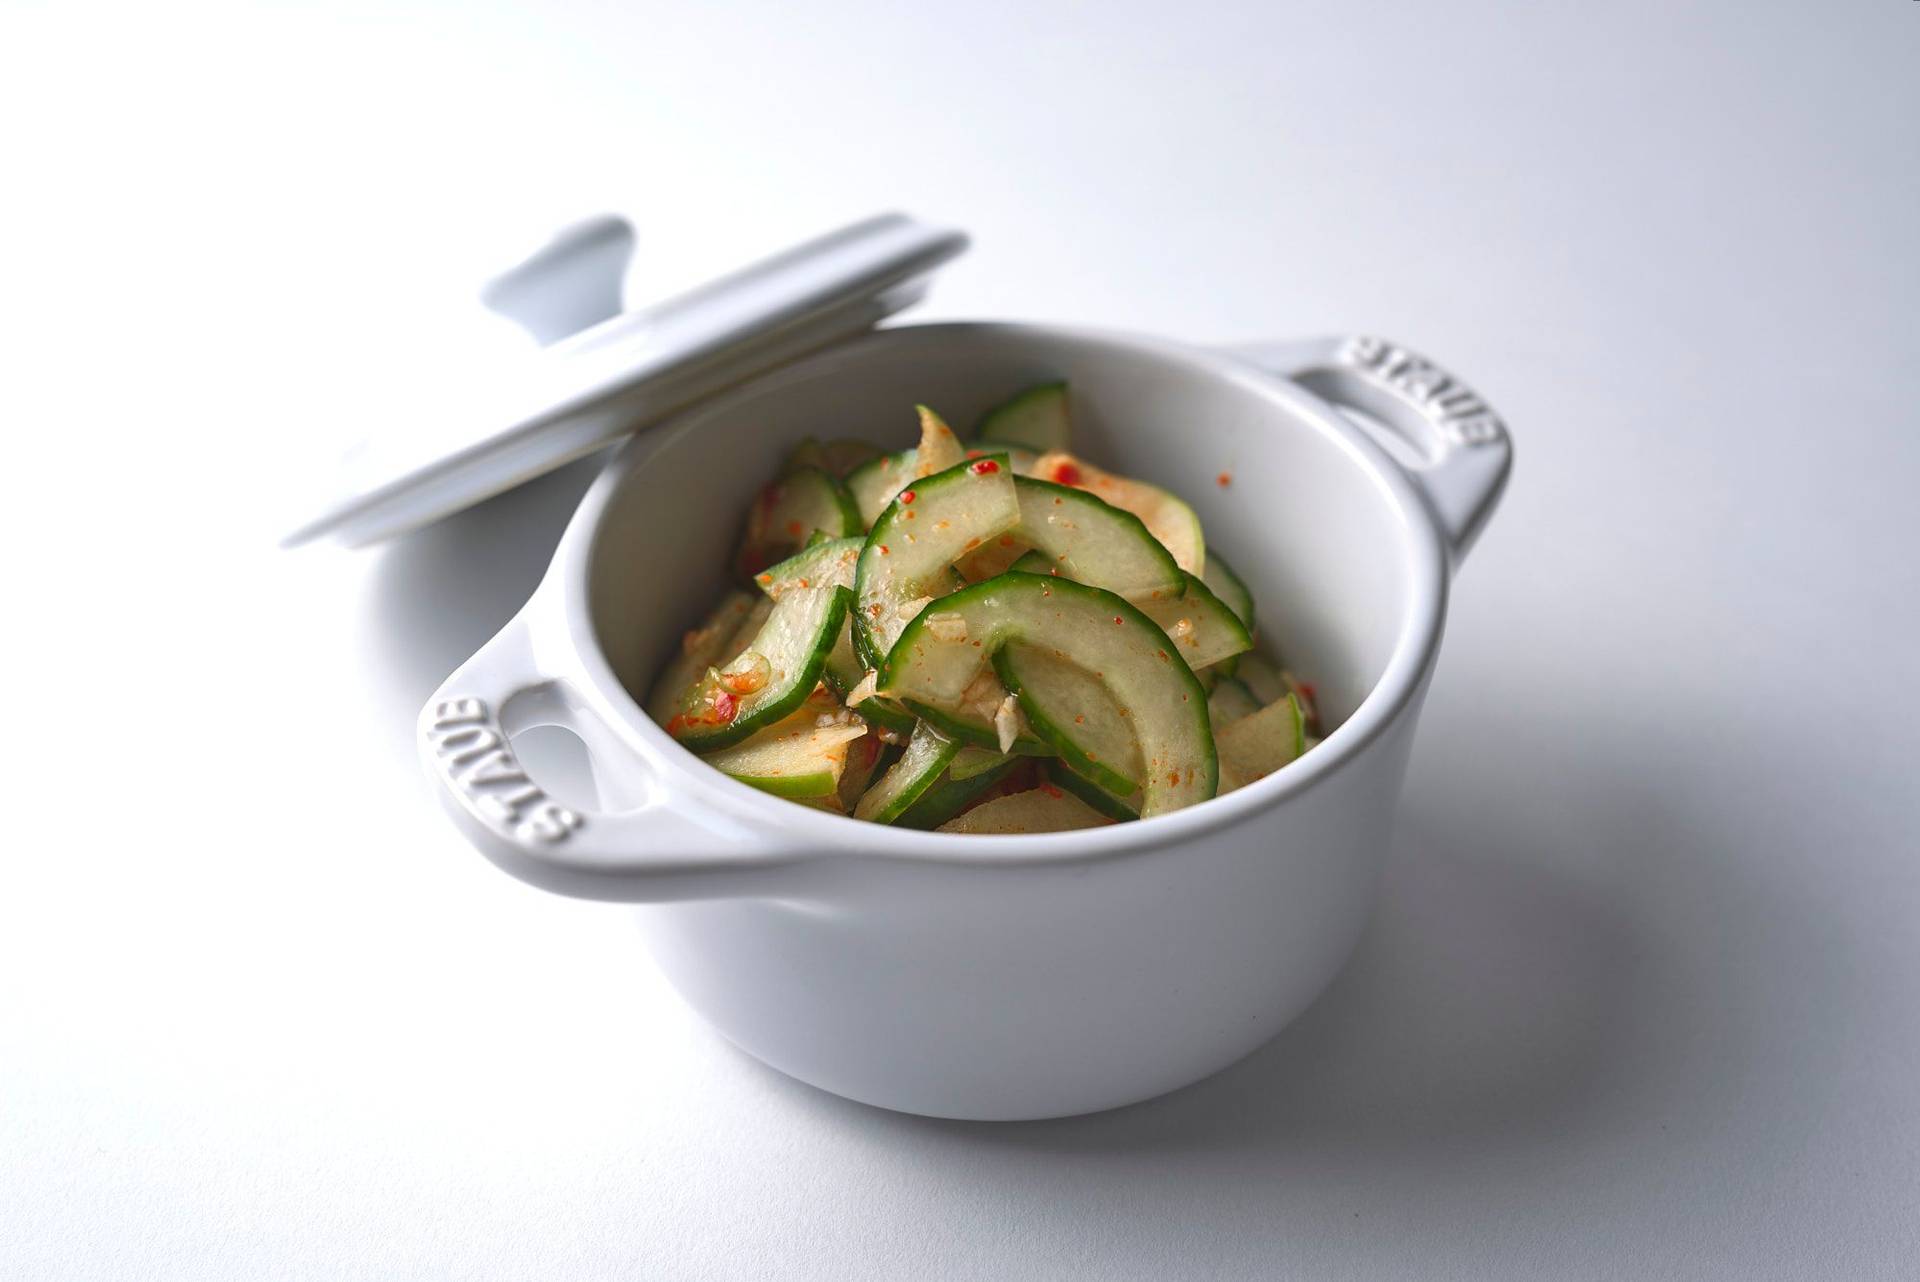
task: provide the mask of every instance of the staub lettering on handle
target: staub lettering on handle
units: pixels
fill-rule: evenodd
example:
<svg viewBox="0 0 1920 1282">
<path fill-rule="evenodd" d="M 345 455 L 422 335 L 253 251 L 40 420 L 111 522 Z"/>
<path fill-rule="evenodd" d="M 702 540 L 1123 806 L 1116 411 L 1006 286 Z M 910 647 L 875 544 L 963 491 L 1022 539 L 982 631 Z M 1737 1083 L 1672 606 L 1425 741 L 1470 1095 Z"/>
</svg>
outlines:
<svg viewBox="0 0 1920 1282">
<path fill-rule="evenodd" d="M 1340 352 L 1341 359 L 1414 403 L 1429 419 L 1447 442 L 1462 445 L 1487 445 L 1505 438 L 1505 426 L 1475 391 L 1424 358 L 1383 339 L 1361 335 L 1348 340 Z"/>
<path fill-rule="evenodd" d="M 475 813 L 504 833 L 527 842 L 560 843 L 583 826 L 583 818 L 553 799 L 528 777 L 513 755 L 509 741 L 484 700 L 468 697 L 437 702 L 431 710 L 426 732 L 438 767 L 453 788 L 471 800 Z"/>
</svg>

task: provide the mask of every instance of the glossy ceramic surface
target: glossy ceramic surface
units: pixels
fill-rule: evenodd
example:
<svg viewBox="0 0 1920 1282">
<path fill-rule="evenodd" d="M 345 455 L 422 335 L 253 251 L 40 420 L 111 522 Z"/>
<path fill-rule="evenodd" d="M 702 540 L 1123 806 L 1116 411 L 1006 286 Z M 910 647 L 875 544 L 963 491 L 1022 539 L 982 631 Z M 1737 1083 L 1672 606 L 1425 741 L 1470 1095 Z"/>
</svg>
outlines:
<svg viewBox="0 0 1920 1282">
<path fill-rule="evenodd" d="M 1028 1119 L 1110 1108 L 1193 1082 L 1254 1049 L 1314 998 L 1346 957 L 1368 914 L 1421 699 L 1439 647 L 1450 573 L 1496 503 L 1511 457 L 1504 427 L 1466 386 L 1392 343 L 1358 338 L 1217 352 L 1149 339 L 1017 325 L 965 324 L 884 330 L 770 374 L 622 448 L 582 504 L 541 587 L 519 616 L 441 688 L 421 715 L 420 749 L 454 816 L 477 847 L 513 875 L 559 893 L 635 903 L 653 955 L 687 999 L 727 1036 L 773 1066 L 826 1089 L 885 1107 L 949 1117 Z M 1079 833 L 985 838 L 896 831 L 794 806 L 725 779 L 680 748 L 646 718 L 633 698 L 717 591 L 713 571 L 772 460 L 809 433 L 911 441 L 913 402 L 928 401 L 962 424 L 1014 387 L 1049 376 L 1073 382 L 1078 444 L 1090 458 L 1167 485 L 1196 504 L 1213 547 L 1227 554 L 1255 591 L 1262 633 L 1319 686 L 1331 733 L 1295 765 L 1232 795 L 1153 820 Z M 540 724 L 565 724 L 588 744 L 604 808 L 591 813 L 555 801 L 519 767 L 510 736 Z"/>
</svg>

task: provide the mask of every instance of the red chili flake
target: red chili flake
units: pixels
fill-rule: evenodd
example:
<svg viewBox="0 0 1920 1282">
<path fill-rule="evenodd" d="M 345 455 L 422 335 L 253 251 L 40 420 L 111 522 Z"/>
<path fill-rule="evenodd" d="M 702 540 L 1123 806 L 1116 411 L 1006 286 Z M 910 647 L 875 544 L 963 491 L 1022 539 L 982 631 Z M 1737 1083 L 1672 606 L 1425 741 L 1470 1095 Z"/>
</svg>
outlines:
<svg viewBox="0 0 1920 1282">
<path fill-rule="evenodd" d="M 793 538 L 798 538 L 805 534 L 805 528 L 801 522 L 797 520 L 787 522 L 786 531 Z"/>
<path fill-rule="evenodd" d="M 773 580 L 771 574 L 762 573 L 757 576 L 757 581 L 764 585 L 770 585 Z"/>
<path fill-rule="evenodd" d="M 1180 780 L 1180 775 L 1178 771 L 1171 771 L 1168 777 L 1170 785 L 1178 786 Z"/>
<path fill-rule="evenodd" d="M 1000 546 L 1005 547 L 1012 547 L 1014 543 L 1013 537 L 1002 535 L 998 541 Z"/>
<path fill-rule="evenodd" d="M 1158 657 L 1159 657 L 1164 661 L 1168 661 L 1170 657 L 1167 651 L 1163 650 L 1157 650 Z"/>
<path fill-rule="evenodd" d="M 1231 472 L 1223 471 L 1216 476 L 1216 484 L 1222 488 L 1228 488 L 1232 483 L 1233 478 Z"/>
<path fill-rule="evenodd" d="M 972 465 L 971 470 L 976 474 L 983 475 L 995 473 L 999 470 L 999 464 L 992 458 L 983 458 Z"/>
<path fill-rule="evenodd" d="M 890 555 L 889 548 L 885 545 L 878 545 L 878 550 L 881 555 Z"/>
<path fill-rule="evenodd" d="M 1317 690 L 1314 683 L 1306 681 L 1298 682 L 1301 693 L 1310 701 L 1317 701 Z"/>
<path fill-rule="evenodd" d="M 1063 796 L 1062 791 L 1057 787 L 1051 784 L 1042 784 L 1039 789 L 1050 797 L 1057 799 Z"/>
<path fill-rule="evenodd" d="M 1075 715 L 1075 724 L 1084 724 L 1085 720 L 1084 715 Z"/>
<path fill-rule="evenodd" d="M 1083 473 L 1073 464 L 1064 462 L 1056 465 L 1053 478 L 1057 483 L 1071 486 L 1078 485 L 1082 479 Z"/>
<path fill-rule="evenodd" d="M 1123 625 L 1124 620 L 1122 616 L 1114 616 L 1113 621 L 1116 625 Z"/>
<path fill-rule="evenodd" d="M 899 496 L 900 501 L 904 504 L 911 504 L 915 499 L 916 495 L 913 490 L 908 489 L 901 492 Z"/>
</svg>

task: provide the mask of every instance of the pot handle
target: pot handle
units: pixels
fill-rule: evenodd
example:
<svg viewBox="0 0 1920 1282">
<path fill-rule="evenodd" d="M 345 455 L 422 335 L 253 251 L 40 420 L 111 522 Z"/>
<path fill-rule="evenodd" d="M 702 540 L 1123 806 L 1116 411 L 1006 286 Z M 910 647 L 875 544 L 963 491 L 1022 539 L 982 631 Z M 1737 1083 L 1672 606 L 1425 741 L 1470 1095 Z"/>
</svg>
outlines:
<svg viewBox="0 0 1920 1282">
<path fill-rule="evenodd" d="M 629 902 L 650 902 L 769 893 L 769 873 L 798 863 L 792 853 L 767 853 L 767 841 L 716 813 L 695 820 L 668 793 L 660 769 L 614 737 L 577 691 L 542 661 L 535 600 L 441 685 L 424 706 L 417 724 L 417 750 L 448 812 L 472 844 L 503 870 L 542 889 L 580 898 Z M 585 742 L 599 790 L 616 808 L 591 812 L 555 799 L 526 772 L 513 751 L 511 735 L 539 725 L 563 726 Z"/>
<path fill-rule="evenodd" d="M 1355 420 L 1393 456 L 1422 492 L 1445 534 L 1455 566 L 1464 558 L 1497 505 L 1511 470 L 1512 447 L 1505 425 L 1483 398 L 1440 366 L 1397 344 L 1372 336 L 1349 336 L 1229 348 L 1229 352 L 1269 373 L 1298 383 L 1336 405 L 1371 416 Z"/>
</svg>

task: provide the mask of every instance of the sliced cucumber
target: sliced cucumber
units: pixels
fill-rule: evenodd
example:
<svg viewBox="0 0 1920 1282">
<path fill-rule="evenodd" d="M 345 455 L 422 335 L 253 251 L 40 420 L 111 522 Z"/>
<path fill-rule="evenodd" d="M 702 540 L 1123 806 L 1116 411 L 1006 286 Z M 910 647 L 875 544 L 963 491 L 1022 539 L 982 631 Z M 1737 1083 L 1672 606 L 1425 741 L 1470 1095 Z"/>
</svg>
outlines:
<svg viewBox="0 0 1920 1282">
<path fill-rule="evenodd" d="M 967 449 L 965 457 L 972 458 L 983 457 L 990 453 L 1007 457 L 1015 474 L 1029 476 L 1034 475 L 1034 468 L 1040 456 L 1031 451 L 1018 446 L 992 444 Z"/>
<path fill-rule="evenodd" d="M 1092 808 L 1116 822 L 1128 822 L 1139 818 L 1140 793 L 1124 799 L 1115 796 L 1104 788 L 1078 774 L 1063 762 L 1056 760 L 1047 763 L 1048 776 L 1051 782 L 1072 793 Z"/>
<path fill-rule="evenodd" d="M 1217 740 L 1223 727 L 1260 711 L 1262 706 L 1245 684 L 1235 677 L 1223 676 L 1216 683 L 1208 698 L 1209 717 Z"/>
<path fill-rule="evenodd" d="M 1143 760 L 1143 816 L 1168 812 L 1213 796 L 1218 770 L 1203 690 L 1162 630 L 1137 608 L 1111 592 L 1061 579 L 1011 572 L 941 599 L 938 610 L 925 610 L 904 628 L 879 670 L 879 691 L 944 709 L 957 703 L 991 656 L 1012 640 L 1049 648 L 1100 679 L 1132 719 Z M 956 616 L 964 622 L 963 640 L 940 635 L 928 624 L 931 616 Z"/>
<path fill-rule="evenodd" d="M 1004 534 L 980 547 L 957 563 L 955 569 L 967 583 L 980 582 L 996 576 L 1026 559 L 1029 555 L 1027 546 L 1011 534 Z"/>
<path fill-rule="evenodd" d="M 689 691 L 708 669 L 733 657 L 724 648 L 753 610 L 756 598 L 745 592 L 734 590 L 727 593 L 717 608 L 696 628 L 684 634 L 679 651 L 669 661 L 652 688 L 646 704 L 648 715 L 662 726 L 677 712 Z"/>
<path fill-rule="evenodd" d="M 860 536 L 821 540 L 755 575 L 754 582 L 769 599 L 777 601 L 788 591 L 796 588 L 804 590 L 824 583 L 852 588 L 858 560 L 864 541 Z"/>
<path fill-rule="evenodd" d="M 828 654 L 822 669 L 821 679 L 842 699 L 849 695 L 865 676 L 866 669 L 859 662 L 854 650 L 851 633 L 851 611 L 849 611 L 834 645 Z M 861 706 L 861 715 L 866 716 L 865 704 L 874 700 L 865 700 Z"/>
<path fill-rule="evenodd" d="M 665 728 L 691 750 L 704 753 L 727 747 L 784 718 L 802 703 L 820 682 L 822 672 L 851 606 L 852 592 L 844 586 L 824 581 L 806 589 L 796 587 L 783 593 L 743 654 L 718 671 L 709 669 Z"/>
<path fill-rule="evenodd" d="M 997 752 L 1000 737 L 993 718 L 998 702 L 991 703 L 984 712 L 978 703 L 944 707 L 914 700 L 903 700 L 902 705 L 915 717 L 962 743 Z M 1023 729 L 1009 745 L 1008 754 L 1019 756 L 1051 756 L 1054 751 L 1042 741 Z"/>
<path fill-rule="evenodd" d="M 1290 670 L 1282 668 L 1280 676 L 1290 695 L 1300 703 L 1309 734 L 1318 735 L 1323 732 L 1317 701 L 1317 690 L 1312 684 L 1303 680 Z"/>
<path fill-rule="evenodd" d="M 959 743 L 922 724 L 916 727 L 903 755 L 859 800 L 854 811 L 855 817 L 866 821 L 887 824 L 895 822 L 936 782 L 959 749 Z"/>
<path fill-rule="evenodd" d="M 861 702 L 855 710 L 861 716 L 873 724 L 898 736 L 910 736 L 918 723 L 914 713 L 895 700 L 879 696 L 874 696 Z"/>
<path fill-rule="evenodd" d="M 706 756 L 706 762 L 737 780 L 775 795 L 793 798 L 833 797 L 844 770 L 850 743 L 863 737 L 867 729 L 862 722 L 841 710 L 845 720 L 824 726 L 817 724 L 823 715 L 831 715 L 831 705 L 816 699 L 807 701 L 798 710 L 739 743 Z"/>
<path fill-rule="evenodd" d="M 1105 826 L 1113 821 L 1058 787 L 1048 784 L 1032 790 L 991 801 L 970 810 L 940 827 L 940 832 L 981 834 L 1026 834 L 1065 831 Z"/>
<path fill-rule="evenodd" d="M 1063 381 L 1032 386 L 986 413 L 976 426 L 975 436 L 982 441 L 1019 446 L 1043 454 L 1050 451 L 1064 451 L 1070 447 L 1070 422 L 1068 384 Z"/>
<path fill-rule="evenodd" d="M 723 662 L 730 662 L 744 652 L 766 624 L 772 613 L 774 605 L 772 599 L 762 598 L 756 602 L 722 649 Z"/>
<path fill-rule="evenodd" d="M 1180 596 L 1139 602 L 1141 610 L 1161 626 L 1191 668 L 1197 671 L 1252 649 L 1252 639 L 1240 618 L 1196 577 L 1184 575 L 1185 593 Z"/>
<path fill-rule="evenodd" d="M 1280 701 L 1223 728 L 1217 738 L 1220 757 L 1220 789 L 1222 793 L 1233 791 L 1266 776 L 1299 757 L 1306 749 L 1307 740 L 1304 715 L 1297 700 L 1289 694 Z"/>
<path fill-rule="evenodd" d="M 1278 666 L 1261 653 L 1254 651 L 1241 655 L 1235 675 L 1247 687 L 1263 707 L 1273 704 L 1286 697 L 1289 689 Z"/>
<path fill-rule="evenodd" d="M 1252 594 L 1244 582 L 1231 567 L 1217 552 L 1209 551 L 1206 555 L 1202 578 L 1208 588 L 1235 613 L 1250 634 L 1255 625 L 1255 610 Z"/>
<path fill-rule="evenodd" d="M 846 485 L 854 500 L 861 530 L 869 528 L 900 489 L 914 479 L 917 450 L 909 449 L 891 454 L 883 454 L 855 468 L 846 478 Z"/>
<path fill-rule="evenodd" d="M 842 480 L 857 468 L 882 454 L 880 449 L 868 442 L 849 438 L 840 438 L 823 442 L 809 436 L 799 443 L 789 455 L 782 473 L 789 473 L 807 467 L 818 468 Z"/>
<path fill-rule="evenodd" d="M 992 659 L 1001 682 L 1017 696 L 1030 728 L 1075 771 L 1118 796 L 1130 796 L 1141 789 L 1144 762 L 1129 710 L 1120 705 L 1100 678 L 1078 667 L 1055 648 L 1010 641 Z"/>
<path fill-rule="evenodd" d="M 848 744 L 845 765 L 836 789 L 835 808 L 844 813 L 851 812 L 872 781 L 877 769 L 885 746 L 870 726 L 868 732 Z"/>
<path fill-rule="evenodd" d="M 899 493 L 873 525 L 859 559 L 855 587 L 854 641 L 857 655 L 869 668 L 877 668 L 906 624 L 922 607 L 916 604 L 949 591 L 954 581 L 953 562 L 1013 527 L 1020 515 L 1013 479 L 1002 458 L 989 457 L 962 463 L 916 482 Z"/>
<path fill-rule="evenodd" d="M 1135 514 L 1185 571 L 1197 575 L 1203 572 L 1205 561 L 1204 539 L 1199 519 L 1190 506 L 1159 486 L 1107 472 L 1068 453 L 1057 451 L 1042 455 L 1032 467 L 1033 477 L 1092 492 L 1111 505 Z"/>
<path fill-rule="evenodd" d="M 955 781 L 963 781 L 995 769 L 1003 764 L 1017 760 L 1016 756 L 1001 753 L 974 745 L 969 744 L 962 747 L 949 766 L 949 777 Z"/>
<path fill-rule="evenodd" d="M 916 452 L 914 472 L 916 478 L 924 478 L 958 465 L 966 459 L 965 452 L 954 432 L 937 413 L 925 405 L 915 406 L 920 419 L 921 437 Z"/>
<path fill-rule="evenodd" d="M 846 485 L 822 468 L 802 467 L 763 487 L 750 509 L 745 535 L 736 557 L 736 569 L 749 577 L 804 548 L 811 533 L 818 529 L 835 538 L 859 533 L 862 528 L 858 507 Z"/>
<path fill-rule="evenodd" d="M 960 814 L 976 801 L 998 786 L 1023 764 L 1020 758 L 1003 758 L 992 769 L 963 778 L 955 777 L 952 765 L 897 821 L 898 826 L 921 830 L 937 829 Z"/>
<path fill-rule="evenodd" d="M 1178 597 L 1183 589 L 1182 571 L 1174 558 L 1135 514 L 1110 504 L 1089 491 L 1028 477 L 1014 478 L 1021 517 L 1011 536 L 1042 556 L 1064 576 L 1088 585 L 1105 588 L 1137 602 Z"/>
</svg>

